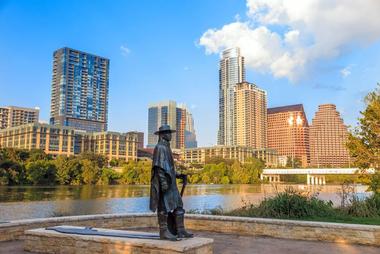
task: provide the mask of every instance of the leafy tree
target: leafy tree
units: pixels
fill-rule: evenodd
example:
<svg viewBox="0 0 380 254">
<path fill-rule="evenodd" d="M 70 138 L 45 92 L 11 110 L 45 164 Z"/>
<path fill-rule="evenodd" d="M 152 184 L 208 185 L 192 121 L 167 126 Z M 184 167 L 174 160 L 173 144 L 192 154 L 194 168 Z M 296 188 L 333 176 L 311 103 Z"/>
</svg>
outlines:
<svg viewBox="0 0 380 254">
<path fill-rule="evenodd" d="M 123 166 L 124 167 L 123 172 L 121 176 L 121 182 L 127 184 L 150 184 L 152 163 L 149 161 L 130 161 Z"/>
<path fill-rule="evenodd" d="M 189 176 L 189 183 L 196 184 L 200 182 L 200 178 L 199 174 L 193 174 Z"/>
<path fill-rule="evenodd" d="M 227 176 L 223 176 L 220 182 L 222 184 L 229 184 L 230 182 L 229 177 Z"/>
<path fill-rule="evenodd" d="M 353 131 L 349 136 L 347 146 L 354 161 L 357 166 L 362 169 L 374 168 L 376 173 L 372 177 L 369 189 L 376 193 L 380 193 L 380 85 L 378 82 L 378 86 L 374 91 L 369 93 L 365 98 L 365 101 L 367 106 L 365 110 L 361 112 L 361 116 L 359 119 L 359 126 L 353 130 Z"/>
<path fill-rule="evenodd" d="M 78 158 L 81 160 L 87 160 L 92 161 L 96 163 L 97 167 L 102 168 L 107 166 L 107 159 L 105 156 L 98 154 L 97 154 L 90 152 L 85 152 L 81 154 L 80 154 Z"/>
<path fill-rule="evenodd" d="M 232 166 L 231 168 L 232 170 L 232 174 L 231 179 L 232 183 L 237 184 L 245 184 L 249 183 L 249 175 L 246 173 L 244 168 L 239 161 L 235 161 Z"/>
<path fill-rule="evenodd" d="M 114 158 L 110 160 L 112 161 L 109 162 L 109 164 L 111 167 L 115 167 L 119 166 L 119 160 L 118 160 Z"/>
<path fill-rule="evenodd" d="M 55 182 L 55 177 L 56 169 L 54 163 L 50 161 L 44 160 L 36 160 L 38 161 L 28 162 L 26 165 L 26 170 L 27 180 L 31 183 L 35 185 L 40 184 L 54 184 Z"/>
<path fill-rule="evenodd" d="M 61 184 L 65 185 L 72 184 L 79 184 L 83 182 L 82 175 L 82 166 L 80 162 L 77 158 L 74 157 L 58 156 L 54 162 L 56 167 L 56 175 L 58 183 Z"/>
<path fill-rule="evenodd" d="M 50 160 L 52 159 L 50 155 L 46 154 L 43 150 L 37 149 L 33 149 L 29 151 L 28 150 L 27 160 L 28 162 L 32 161 L 43 160 Z"/>
<path fill-rule="evenodd" d="M 10 185 L 21 184 L 25 182 L 25 169 L 23 165 L 17 162 L 7 159 L 0 162 L 0 176 L 1 180 L 0 181 L 0 185 Z"/>
<path fill-rule="evenodd" d="M 101 168 L 97 165 L 100 165 L 95 161 L 94 161 L 87 159 L 83 159 L 82 161 L 81 159 L 82 169 L 83 170 L 82 172 L 83 182 L 86 184 L 96 184 L 100 177 L 102 172 Z"/>
<path fill-rule="evenodd" d="M 248 175 L 249 180 L 248 182 L 252 184 L 255 183 L 259 183 L 260 181 L 260 175 L 262 172 L 265 166 L 265 164 L 262 160 L 255 158 L 250 158 L 246 160 L 246 161 L 243 165 L 245 174 Z"/>
<path fill-rule="evenodd" d="M 116 180 L 120 178 L 120 175 L 114 170 L 110 168 L 104 168 L 103 167 L 102 172 L 99 182 L 100 184 L 109 185 L 107 184 L 112 184 L 116 183 Z"/>
<path fill-rule="evenodd" d="M 288 156 L 290 157 L 287 157 L 286 167 L 289 168 L 300 168 L 302 167 L 302 163 L 300 159 L 299 158 Z"/>
</svg>

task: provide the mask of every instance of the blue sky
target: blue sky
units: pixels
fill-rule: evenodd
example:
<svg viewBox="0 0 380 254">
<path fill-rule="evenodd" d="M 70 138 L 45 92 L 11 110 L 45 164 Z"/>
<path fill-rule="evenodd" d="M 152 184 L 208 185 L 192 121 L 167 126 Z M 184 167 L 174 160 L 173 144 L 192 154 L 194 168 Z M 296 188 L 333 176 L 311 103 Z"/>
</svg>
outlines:
<svg viewBox="0 0 380 254">
<path fill-rule="evenodd" d="M 218 125 L 218 67 L 220 50 L 230 45 L 235 40 L 222 41 L 214 34 L 207 36 L 203 34 L 210 29 L 215 32 L 224 32 L 224 27 L 231 23 L 248 24 L 250 31 L 262 26 L 284 38 L 287 31 L 295 30 L 293 24 L 286 21 L 280 24 L 254 22 L 248 13 L 253 9 L 243 0 L 148 1 L 144 0 L 118 1 L 82 0 L 50 1 L 24 0 L 14 1 L 0 0 L 0 105 L 14 105 L 41 108 L 41 120 L 49 120 L 52 61 L 53 50 L 66 46 L 110 58 L 109 129 L 114 131 L 147 130 L 147 105 L 152 102 L 170 99 L 186 103 L 193 113 L 199 142 L 201 146 L 215 144 Z M 365 41 L 355 41 L 356 35 L 366 36 L 359 33 L 344 37 L 345 41 L 339 41 L 339 52 L 322 55 L 332 47 L 312 54 L 307 51 L 303 70 L 296 68 L 281 72 L 281 68 L 275 68 L 257 64 L 260 59 L 256 59 L 254 47 L 250 48 L 250 37 L 245 41 L 238 40 L 236 44 L 247 42 L 242 51 L 247 53 L 247 80 L 268 91 L 268 106 L 279 106 L 300 103 L 304 104 L 310 123 L 319 103 L 335 103 L 347 124 L 354 125 L 363 106 L 362 99 L 367 92 L 374 89 L 379 81 L 380 53 L 379 33 Z M 281 53 L 304 51 L 310 44 L 294 47 L 283 46 Z M 235 30 L 228 30 L 224 39 L 234 35 Z M 201 43 L 200 38 L 209 38 L 211 42 Z M 311 34 L 311 41 L 318 41 L 316 34 Z M 216 50 L 210 50 L 215 43 L 220 47 Z M 299 59 L 297 55 L 292 55 L 292 59 Z M 372 29 L 367 34 L 374 34 Z"/>
</svg>

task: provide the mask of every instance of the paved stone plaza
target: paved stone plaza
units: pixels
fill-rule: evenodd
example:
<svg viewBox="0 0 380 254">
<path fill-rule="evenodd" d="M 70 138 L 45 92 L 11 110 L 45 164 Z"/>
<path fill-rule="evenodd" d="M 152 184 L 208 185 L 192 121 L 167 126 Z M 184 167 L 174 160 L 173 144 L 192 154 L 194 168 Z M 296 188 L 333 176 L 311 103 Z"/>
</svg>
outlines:
<svg viewBox="0 0 380 254">
<path fill-rule="evenodd" d="M 238 236 L 230 234 L 225 234 L 209 232 L 195 232 L 197 236 L 212 238 L 214 239 L 214 253 L 229 254 L 239 253 L 246 254 L 274 254 L 278 253 L 285 254 L 299 254 L 303 253 L 314 254 L 326 254 L 324 253 L 335 254 L 343 253 L 346 254 L 357 254 L 361 253 L 370 254 L 376 254 L 380 253 L 380 248 L 371 246 L 357 245 L 353 245 L 338 243 L 333 243 L 313 241 L 289 240 L 265 237 L 245 236 Z M 23 251 L 23 241 L 12 241 L 10 242 L 0 242 L 0 254 L 26 254 L 30 252 Z"/>
</svg>

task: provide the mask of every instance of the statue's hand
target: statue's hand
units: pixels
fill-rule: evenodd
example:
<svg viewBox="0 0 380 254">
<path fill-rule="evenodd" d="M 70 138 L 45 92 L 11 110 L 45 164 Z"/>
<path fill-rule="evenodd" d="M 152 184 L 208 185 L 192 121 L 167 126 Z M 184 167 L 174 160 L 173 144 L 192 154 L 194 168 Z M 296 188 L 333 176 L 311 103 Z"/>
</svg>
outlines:
<svg viewBox="0 0 380 254">
<path fill-rule="evenodd" d="M 185 174 L 180 173 L 176 175 L 176 178 L 180 179 L 184 179 L 188 176 Z"/>
<path fill-rule="evenodd" d="M 178 178 L 182 180 L 183 184 L 185 184 L 186 186 L 187 182 L 187 175 L 185 174 L 181 174 L 183 173 L 179 174 L 178 173 L 177 178 Z"/>
</svg>

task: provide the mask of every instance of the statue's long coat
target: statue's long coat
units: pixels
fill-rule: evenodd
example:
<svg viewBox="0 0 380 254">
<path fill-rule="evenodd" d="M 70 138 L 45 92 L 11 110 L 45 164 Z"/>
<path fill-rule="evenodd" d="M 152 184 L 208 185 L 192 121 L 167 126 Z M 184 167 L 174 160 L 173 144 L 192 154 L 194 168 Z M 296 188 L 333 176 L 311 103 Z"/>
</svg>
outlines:
<svg viewBox="0 0 380 254">
<path fill-rule="evenodd" d="M 174 166 L 174 162 L 172 154 L 170 147 L 170 143 L 166 140 L 160 139 L 157 144 L 154 150 L 153 157 L 151 178 L 150 199 L 150 210 L 155 212 L 158 207 L 158 203 L 160 199 L 160 195 L 162 195 L 162 200 L 165 204 L 166 212 L 170 212 L 179 207 L 183 207 L 183 203 L 177 187 L 176 180 L 176 174 Z M 163 193 L 160 193 L 160 179 L 159 174 L 164 173 L 169 187 L 167 191 Z"/>
</svg>

